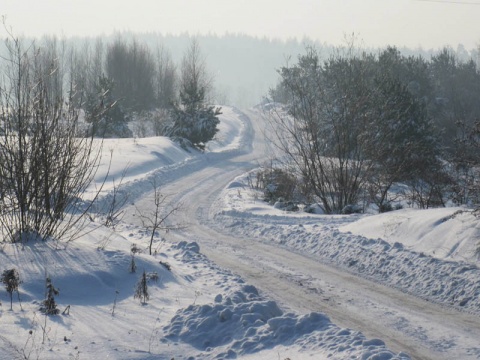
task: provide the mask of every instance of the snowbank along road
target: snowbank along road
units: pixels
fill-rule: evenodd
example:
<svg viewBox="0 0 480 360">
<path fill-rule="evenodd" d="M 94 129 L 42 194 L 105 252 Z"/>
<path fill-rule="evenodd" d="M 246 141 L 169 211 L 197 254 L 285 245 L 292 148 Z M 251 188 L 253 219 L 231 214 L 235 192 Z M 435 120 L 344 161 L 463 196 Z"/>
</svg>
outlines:
<svg viewBox="0 0 480 360">
<path fill-rule="evenodd" d="M 222 153 L 209 153 L 202 162 L 194 163 L 188 171 L 183 170 L 166 175 L 161 189 L 163 194 L 170 194 L 173 202 L 187 204 L 168 221 L 189 225 L 184 230 L 168 233 L 169 241 L 194 241 L 198 243 L 202 252 L 219 265 L 232 270 L 269 297 L 275 300 L 285 309 L 303 313 L 324 312 L 337 325 L 361 331 L 366 337 L 383 339 L 392 351 L 408 353 L 413 359 L 480 359 L 480 321 L 478 308 L 463 311 L 449 304 L 429 301 L 411 289 L 391 286 L 372 277 L 357 274 L 355 270 L 335 262 L 335 257 L 325 257 L 273 237 L 277 233 L 271 229 L 295 225 L 295 229 L 303 228 L 308 237 L 308 227 L 323 227 L 325 240 L 341 242 L 347 239 L 351 241 L 353 235 L 339 233 L 338 228 L 352 221 L 353 217 L 302 217 L 274 216 L 270 217 L 234 216 L 218 210 L 218 199 L 224 189 L 237 177 L 254 168 L 267 159 L 267 146 L 264 135 L 264 123 L 261 110 L 251 110 L 243 113 L 235 109 L 236 114 L 242 121 L 244 126 L 239 144 L 230 150 Z M 151 196 L 144 194 L 134 205 L 139 208 L 148 208 L 151 204 Z M 420 276 L 421 268 L 413 267 L 404 276 Z M 135 218 L 130 216 L 130 221 L 135 222 Z"/>
</svg>

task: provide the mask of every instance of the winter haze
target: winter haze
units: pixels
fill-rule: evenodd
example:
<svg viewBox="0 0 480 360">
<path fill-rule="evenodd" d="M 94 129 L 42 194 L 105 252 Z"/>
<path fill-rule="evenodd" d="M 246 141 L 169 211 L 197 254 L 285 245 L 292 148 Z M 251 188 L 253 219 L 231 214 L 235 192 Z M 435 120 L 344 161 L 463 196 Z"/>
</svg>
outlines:
<svg viewBox="0 0 480 360">
<path fill-rule="evenodd" d="M 153 48 L 159 45 L 164 46 L 171 54 L 175 62 L 179 62 L 191 36 L 198 37 L 210 71 L 215 79 L 219 102 L 244 106 L 254 106 L 277 81 L 277 70 L 292 58 L 303 52 L 305 46 L 314 43 L 318 46 L 325 47 L 324 55 L 329 55 L 332 46 L 343 46 L 354 35 L 357 43 L 367 48 L 379 48 L 391 45 L 426 57 L 446 46 L 452 48 L 462 58 L 478 58 L 480 1 L 461 1 L 457 2 L 410 0 L 385 1 L 375 0 L 353 0 L 345 1 L 323 0 L 278 1 L 268 0 L 253 1 L 239 0 L 229 1 L 213 0 L 111 1 L 75 0 L 71 1 L 49 0 L 32 2 L 25 0 L 3 0 L 0 15 L 6 16 L 8 26 L 12 27 L 16 35 L 21 35 L 40 38 L 45 35 L 54 35 L 60 38 L 76 38 L 78 42 L 88 41 L 92 43 L 99 37 L 109 40 L 121 33 L 128 33 Z"/>
<path fill-rule="evenodd" d="M 54 0 L 33 1 L 21 0 L 3 0 L 0 13 L 8 16 L 9 24 L 28 36 L 41 36 L 45 34 L 53 34 L 71 36 L 89 36 L 108 35 L 115 31 L 154 32 L 177 34 L 187 32 L 191 34 L 209 34 L 242 33 L 254 36 L 284 39 L 308 37 L 313 39 L 337 45 L 343 41 L 344 35 L 354 32 L 360 35 L 368 46 L 380 46 L 391 45 L 412 47 L 437 48 L 445 45 L 456 46 L 461 43 L 468 49 L 475 47 L 480 39 L 478 33 L 478 19 L 480 15 L 480 3 L 476 1 L 430 1 L 400 0 L 392 1 L 370 0 L 348 0 L 344 1 L 328 0 L 261 0 L 257 1 L 243 0 L 180 0 L 101 1 L 87 0 L 74 0 L 70 1 Z"/>
<path fill-rule="evenodd" d="M 0 360 L 88 360 L 92 359 L 135 360 L 352 360 L 480 360 L 480 27 L 480 0 L 129 0 L 0 0 L 0 183 Z"/>
</svg>

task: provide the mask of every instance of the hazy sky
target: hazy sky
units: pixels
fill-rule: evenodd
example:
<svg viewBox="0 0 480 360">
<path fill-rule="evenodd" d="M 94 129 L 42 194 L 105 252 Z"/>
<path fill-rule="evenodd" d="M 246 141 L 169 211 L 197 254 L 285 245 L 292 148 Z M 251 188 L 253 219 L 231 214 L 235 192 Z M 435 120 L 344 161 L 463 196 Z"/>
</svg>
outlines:
<svg viewBox="0 0 480 360">
<path fill-rule="evenodd" d="M 16 34 L 39 36 L 46 34 L 92 36 L 126 30 L 138 32 L 145 32 L 205 34 L 244 33 L 251 35 L 273 37 L 285 39 L 293 37 L 301 38 L 306 36 L 333 44 L 341 44 L 345 34 L 356 33 L 367 46 L 402 45 L 415 48 L 421 46 L 426 49 L 452 45 L 455 49 L 460 42 L 469 50 L 480 44 L 480 0 L 270 0 L 0 0 L 0 15 L 6 15 L 8 25 L 12 27 Z M 1 29 L 2 38 L 5 32 Z"/>
</svg>

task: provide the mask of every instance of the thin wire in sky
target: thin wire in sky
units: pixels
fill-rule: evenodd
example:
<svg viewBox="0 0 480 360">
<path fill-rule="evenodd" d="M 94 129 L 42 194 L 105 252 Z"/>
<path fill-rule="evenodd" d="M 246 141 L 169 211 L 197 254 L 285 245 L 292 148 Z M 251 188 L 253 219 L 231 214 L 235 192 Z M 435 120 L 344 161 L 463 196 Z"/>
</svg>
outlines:
<svg viewBox="0 0 480 360">
<path fill-rule="evenodd" d="M 416 1 L 430 2 L 441 3 L 452 4 L 471 5 L 480 5 L 480 2 L 463 1 L 447 0 L 413 0 Z"/>
</svg>

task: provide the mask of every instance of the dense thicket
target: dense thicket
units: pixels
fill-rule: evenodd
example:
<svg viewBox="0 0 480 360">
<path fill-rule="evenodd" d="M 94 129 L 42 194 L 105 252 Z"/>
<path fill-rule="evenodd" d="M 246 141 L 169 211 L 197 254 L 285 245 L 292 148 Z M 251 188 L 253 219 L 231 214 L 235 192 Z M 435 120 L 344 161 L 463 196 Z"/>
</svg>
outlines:
<svg viewBox="0 0 480 360">
<path fill-rule="evenodd" d="M 340 212 L 348 205 L 356 204 L 367 196 L 382 212 L 391 209 L 390 189 L 396 183 L 402 182 L 409 185 L 408 198 L 420 207 L 444 205 L 448 199 L 461 203 L 475 202 L 479 180 L 477 174 L 479 164 L 476 147 L 478 134 L 475 129 L 480 117 L 480 74 L 473 60 L 465 62 L 458 61 L 453 53 L 445 49 L 427 61 L 419 56 L 404 56 L 395 48 L 388 48 L 378 53 L 368 53 L 351 47 L 342 49 L 322 61 L 316 49 L 309 48 L 306 54 L 299 56 L 298 63 L 280 68 L 281 83 L 271 93 L 272 99 L 285 105 L 280 111 L 278 106 L 271 114 L 273 141 L 294 167 L 297 175 L 303 181 L 305 193 L 315 195 L 328 213 Z"/>
<path fill-rule="evenodd" d="M 86 210 L 77 210 L 77 202 L 92 179 L 99 160 L 100 148 L 94 146 L 93 139 L 83 136 L 84 128 L 79 118 L 80 110 L 75 107 L 73 84 L 67 81 L 66 68 L 62 54 L 63 48 L 55 39 L 47 41 L 44 45 L 25 44 L 13 37 L 6 41 L 7 55 L 1 67 L 0 90 L 0 232 L 3 238 L 12 242 L 25 241 L 32 237 L 45 239 L 51 236 L 58 238 L 66 235 L 71 236 L 79 229 L 75 225 L 80 221 Z M 101 117 L 106 112 L 104 108 L 97 111 L 96 116 Z"/>
</svg>

